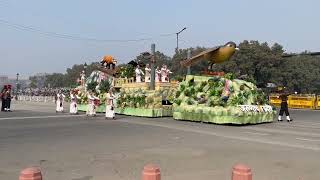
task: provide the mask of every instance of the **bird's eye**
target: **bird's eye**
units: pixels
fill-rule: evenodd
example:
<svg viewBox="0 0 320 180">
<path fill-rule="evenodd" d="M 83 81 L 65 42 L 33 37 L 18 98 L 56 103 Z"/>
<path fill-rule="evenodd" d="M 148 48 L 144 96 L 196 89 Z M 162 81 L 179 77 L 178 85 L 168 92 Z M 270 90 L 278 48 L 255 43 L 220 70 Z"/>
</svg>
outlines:
<svg viewBox="0 0 320 180">
<path fill-rule="evenodd" d="M 228 44 L 228 47 L 232 47 L 232 44 Z"/>
</svg>

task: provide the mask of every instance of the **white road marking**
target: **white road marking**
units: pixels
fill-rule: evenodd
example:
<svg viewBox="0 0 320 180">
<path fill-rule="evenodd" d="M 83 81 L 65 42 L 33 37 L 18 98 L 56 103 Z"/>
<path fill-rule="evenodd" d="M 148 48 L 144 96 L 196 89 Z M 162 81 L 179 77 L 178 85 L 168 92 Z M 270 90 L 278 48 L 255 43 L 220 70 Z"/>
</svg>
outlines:
<svg viewBox="0 0 320 180">
<path fill-rule="evenodd" d="M 0 118 L 0 121 L 7 120 L 16 120 L 31 119 L 35 119 L 50 118 L 54 118 L 69 117 L 73 117 L 86 116 L 84 115 L 54 115 L 50 116 L 38 116 L 22 117 L 10 117 Z"/>
<path fill-rule="evenodd" d="M 297 138 L 295 139 L 305 141 L 316 142 L 320 142 L 320 139 L 313 139 L 301 138 Z"/>
<path fill-rule="evenodd" d="M 316 129 L 320 129 L 320 127 L 318 126 L 313 126 L 303 125 L 289 124 L 290 125 L 279 124 L 279 126 L 285 127 L 289 127 L 289 128 L 293 127 L 304 128 Z"/>
<path fill-rule="evenodd" d="M 253 127 L 242 127 L 243 129 L 259 131 L 270 133 L 274 133 L 287 134 L 292 135 L 305 136 L 320 137 L 320 133 L 316 133 L 297 131 L 293 131 L 292 128 L 286 128 L 283 126 L 278 126 L 276 129 L 275 127 L 269 128 Z M 291 129 L 292 130 L 287 130 L 287 129 Z M 279 129 L 280 128 L 282 129 Z"/>
<path fill-rule="evenodd" d="M 265 133 L 249 132 L 249 131 L 247 132 L 243 132 L 249 134 L 257 135 L 266 136 L 271 134 Z"/>
<path fill-rule="evenodd" d="M 147 125 L 151 126 L 160 127 L 171 129 L 179 130 L 187 132 L 199 133 L 200 134 L 211 135 L 224 138 L 231 139 L 239 140 L 243 141 L 259 143 L 264 144 L 278 145 L 279 146 L 295 148 L 310 150 L 316 151 L 320 151 L 320 146 L 313 146 L 301 144 L 292 144 L 285 142 L 271 140 L 263 139 L 257 139 L 245 137 L 230 135 L 226 135 L 209 131 L 202 130 L 184 126 L 175 126 L 171 124 L 161 124 L 154 121 L 148 122 L 139 122 L 135 120 L 120 120 L 117 122 L 123 122 L 135 124 Z"/>
</svg>

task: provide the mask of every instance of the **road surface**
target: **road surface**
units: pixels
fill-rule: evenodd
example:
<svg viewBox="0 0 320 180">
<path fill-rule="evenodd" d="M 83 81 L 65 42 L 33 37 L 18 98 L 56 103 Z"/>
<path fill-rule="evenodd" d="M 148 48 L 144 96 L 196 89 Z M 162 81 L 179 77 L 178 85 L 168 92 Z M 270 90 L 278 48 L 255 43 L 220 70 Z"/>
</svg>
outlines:
<svg viewBox="0 0 320 180">
<path fill-rule="evenodd" d="M 180 121 L 176 121 L 170 118 L 142 118 L 126 116 L 117 116 L 117 121 L 105 120 L 102 114 L 97 117 L 87 117 L 82 114 L 75 116 L 64 114 L 55 114 L 53 103 L 24 103 L 20 102 L 13 105 L 14 112 L 8 113 L 0 112 L 0 179 L 18 179 L 19 173 L 22 169 L 33 165 L 41 167 L 45 180 L 136 180 L 141 179 L 141 170 L 145 164 L 154 163 L 160 166 L 163 180 L 224 179 L 230 179 L 232 166 L 237 163 L 243 163 L 252 167 L 254 180 L 313 179 L 320 179 L 320 111 L 296 110 L 291 111 L 294 122 L 290 123 L 284 122 L 279 122 L 247 126 L 227 126 Z"/>
</svg>

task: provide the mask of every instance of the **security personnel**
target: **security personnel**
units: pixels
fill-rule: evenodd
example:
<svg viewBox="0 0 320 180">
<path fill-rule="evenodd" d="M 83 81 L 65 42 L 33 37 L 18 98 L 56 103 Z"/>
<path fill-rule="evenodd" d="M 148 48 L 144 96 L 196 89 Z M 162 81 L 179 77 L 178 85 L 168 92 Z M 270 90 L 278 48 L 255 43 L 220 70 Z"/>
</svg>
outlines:
<svg viewBox="0 0 320 180">
<path fill-rule="evenodd" d="M 290 94 L 285 92 L 285 90 L 284 92 L 285 87 L 280 89 L 280 93 L 279 97 L 281 100 L 281 106 L 278 118 L 279 123 L 281 120 L 282 122 L 282 117 L 284 113 L 285 113 L 287 121 L 289 122 L 293 121 L 292 120 L 289 115 L 288 105 L 287 100 L 288 102 L 288 97 Z"/>
<path fill-rule="evenodd" d="M 1 111 L 5 111 L 6 109 L 6 101 L 5 94 L 7 90 L 7 86 L 6 84 L 0 93 L 1 100 L 2 102 Z"/>
</svg>

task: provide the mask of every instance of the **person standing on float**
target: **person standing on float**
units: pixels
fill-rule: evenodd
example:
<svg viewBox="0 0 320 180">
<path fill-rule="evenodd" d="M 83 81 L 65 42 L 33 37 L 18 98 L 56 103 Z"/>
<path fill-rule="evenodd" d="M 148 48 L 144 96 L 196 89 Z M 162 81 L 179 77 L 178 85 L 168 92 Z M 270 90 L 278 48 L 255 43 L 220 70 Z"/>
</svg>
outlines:
<svg viewBox="0 0 320 180">
<path fill-rule="evenodd" d="M 145 82 L 151 82 L 151 67 L 150 69 L 149 64 L 146 64 L 145 71 Z"/>
<path fill-rule="evenodd" d="M 155 82 L 160 82 L 161 80 L 161 71 L 158 65 L 155 72 Z"/>
<path fill-rule="evenodd" d="M 139 65 L 138 64 L 135 70 L 136 78 L 136 82 L 138 83 L 142 82 L 142 77 L 140 76 L 144 75 L 143 71 L 141 70 Z"/>
<path fill-rule="evenodd" d="M 163 65 L 161 69 L 161 82 L 169 82 L 169 74 L 172 73 L 169 69 L 168 70 L 166 65 Z"/>
</svg>

